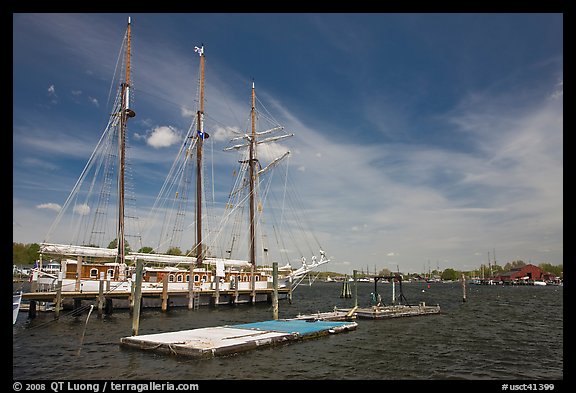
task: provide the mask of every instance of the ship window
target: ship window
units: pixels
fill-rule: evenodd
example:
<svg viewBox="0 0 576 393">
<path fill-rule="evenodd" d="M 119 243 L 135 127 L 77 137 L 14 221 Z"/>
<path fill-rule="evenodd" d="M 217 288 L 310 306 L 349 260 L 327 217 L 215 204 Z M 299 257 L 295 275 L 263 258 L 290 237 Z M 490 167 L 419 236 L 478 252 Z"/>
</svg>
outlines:
<svg viewBox="0 0 576 393">
<path fill-rule="evenodd" d="M 190 280 L 190 275 L 188 274 L 186 274 L 186 282 L 189 282 Z"/>
<path fill-rule="evenodd" d="M 258 275 L 255 276 L 255 281 L 259 281 L 260 280 L 260 276 Z"/>
<path fill-rule="evenodd" d="M 183 277 L 182 274 L 178 274 L 177 277 L 177 282 L 181 282 L 183 281 Z"/>
<path fill-rule="evenodd" d="M 198 282 L 200 279 L 199 275 L 194 275 L 194 282 Z"/>
<path fill-rule="evenodd" d="M 202 281 L 206 282 L 207 280 L 207 276 L 205 275 L 202 276 Z"/>
<path fill-rule="evenodd" d="M 108 269 L 107 274 L 108 274 L 108 278 L 112 279 L 113 277 L 114 279 L 114 269 Z"/>
<path fill-rule="evenodd" d="M 174 274 L 169 274 L 169 282 L 174 282 Z"/>
<path fill-rule="evenodd" d="M 93 267 L 90 271 L 90 277 L 93 278 L 97 278 L 98 276 L 98 269 L 94 268 Z"/>
</svg>

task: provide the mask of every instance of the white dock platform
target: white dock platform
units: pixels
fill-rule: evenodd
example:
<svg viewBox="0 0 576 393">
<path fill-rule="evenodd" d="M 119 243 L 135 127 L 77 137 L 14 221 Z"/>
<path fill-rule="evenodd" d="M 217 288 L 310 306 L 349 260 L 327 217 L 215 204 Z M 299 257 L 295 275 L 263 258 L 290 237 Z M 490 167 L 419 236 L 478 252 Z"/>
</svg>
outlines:
<svg viewBox="0 0 576 393">
<path fill-rule="evenodd" d="M 357 322 L 314 321 L 291 319 L 282 319 L 238 325 L 203 328 L 121 338 L 120 344 L 125 347 L 151 351 L 168 354 L 195 357 L 208 357 L 228 355 L 264 347 L 353 330 L 357 327 Z"/>
</svg>

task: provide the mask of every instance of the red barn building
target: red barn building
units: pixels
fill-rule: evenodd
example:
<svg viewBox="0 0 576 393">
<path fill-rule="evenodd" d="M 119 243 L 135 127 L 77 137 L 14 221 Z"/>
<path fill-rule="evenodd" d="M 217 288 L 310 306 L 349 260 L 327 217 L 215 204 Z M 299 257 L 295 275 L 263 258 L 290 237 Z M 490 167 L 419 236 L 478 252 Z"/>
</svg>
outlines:
<svg viewBox="0 0 576 393">
<path fill-rule="evenodd" d="M 509 283 L 517 281 L 539 281 L 544 279 L 545 272 L 537 266 L 530 264 L 517 268 L 512 269 L 508 272 L 502 273 L 495 277 L 494 276 L 494 280 L 501 281 L 505 283 Z"/>
</svg>

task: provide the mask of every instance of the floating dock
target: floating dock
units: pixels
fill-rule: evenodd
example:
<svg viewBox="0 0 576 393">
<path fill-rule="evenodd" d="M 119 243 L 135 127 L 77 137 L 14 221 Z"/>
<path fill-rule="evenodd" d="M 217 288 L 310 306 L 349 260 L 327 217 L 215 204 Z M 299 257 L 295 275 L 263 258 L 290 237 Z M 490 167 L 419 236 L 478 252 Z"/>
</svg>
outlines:
<svg viewBox="0 0 576 393">
<path fill-rule="evenodd" d="M 339 310 L 335 308 L 334 311 L 324 312 L 320 312 L 309 314 L 300 314 L 293 319 L 299 320 L 314 321 L 318 320 L 331 321 L 351 321 L 357 318 L 354 314 L 357 308 L 355 308 L 348 310 Z"/>
<path fill-rule="evenodd" d="M 378 306 L 374 306 L 367 308 L 357 308 L 356 310 L 350 309 L 339 309 L 340 312 L 352 312 L 355 317 L 361 319 L 381 319 L 416 316 L 436 314 L 440 313 L 440 305 L 429 306 L 422 302 L 418 305 L 400 305 Z"/>
<path fill-rule="evenodd" d="M 343 322 L 316 320 L 311 321 L 300 319 L 279 319 L 245 324 L 226 326 L 201 328 L 190 330 L 135 336 L 121 338 L 120 344 L 124 347 L 182 356 L 195 357 L 209 357 L 230 355 L 255 349 L 333 334 L 355 330 L 357 326 L 357 322 Z"/>
</svg>

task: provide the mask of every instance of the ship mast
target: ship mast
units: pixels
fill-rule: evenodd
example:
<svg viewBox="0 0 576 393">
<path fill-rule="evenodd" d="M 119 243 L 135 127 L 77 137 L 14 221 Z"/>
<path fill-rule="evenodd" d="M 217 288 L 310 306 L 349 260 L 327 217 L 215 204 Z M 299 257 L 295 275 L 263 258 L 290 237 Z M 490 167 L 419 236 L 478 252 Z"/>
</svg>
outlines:
<svg viewBox="0 0 576 393">
<path fill-rule="evenodd" d="M 249 206 L 250 222 L 250 259 L 249 261 L 254 267 L 256 263 L 255 226 L 255 179 L 256 175 L 255 166 L 257 162 L 255 144 L 256 146 L 256 126 L 255 121 L 256 117 L 255 110 L 255 86 L 253 81 L 252 88 L 251 125 L 251 135 L 249 149 L 249 167 L 250 171 L 249 176 L 250 208 Z"/>
<path fill-rule="evenodd" d="M 250 225 L 250 257 L 249 261 L 251 265 L 251 277 L 252 301 L 255 302 L 255 278 L 256 256 L 256 242 L 255 233 L 256 229 L 255 210 L 255 187 L 257 172 L 255 166 L 257 161 L 256 154 L 256 122 L 255 99 L 255 86 L 253 81 L 252 85 L 251 102 L 251 134 L 249 148 L 249 183 L 250 203 L 249 207 Z"/>
<path fill-rule="evenodd" d="M 121 268 L 119 274 L 123 274 L 125 259 L 125 238 L 124 215 L 124 210 L 125 204 L 124 200 L 125 186 L 124 182 L 125 172 L 125 137 L 128 118 L 135 117 L 135 112 L 130 109 L 130 70 L 131 48 L 131 19 L 129 16 L 126 35 L 125 74 L 125 81 L 121 86 L 121 100 L 120 127 L 118 135 L 119 140 L 119 161 L 118 184 L 118 227 L 117 240 L 119 261 Z"/>
<path fill-rule="evenodd" d="M 202 265 L 204 257 L 202 238 L 202 166 L 203 144 L 204 139 L 209 137 L 208 133 L 204 133 L 204 74 L 205 64 L 204 48 L 203 45 L 200 47 L 195 47 L 194 51 L 198 53 L 200 57 L 199 106 L 197 113 L 196 154 L 196 247 L 196 265 L 192 261 L 189 268 L 188 293 L 188 309 L 194 308 L 193 291 L 193 285 L 194 269 L 195 265 L 199 267 Z"/>
<path fill-rule="evenodd" d="M 265 168 L 261 168 L 257 155 L 256 148 L 258 144 L 275 142 L 293 136 L 293 134 L 286 134 L 268 137 L 258 140 L 260 136 L 272 134 L 285 128 L 281 126 L 276 126 L 270 129 L 256 133 L 256 100 L 255 85 L 253 81 L 251 95 L 251 128 L 250 132 L 238 137 L 231 139 L 231 141 L 242 139 L 246 141 L 223 149 L 226 151 L 248 148 L 248 159 L 239 161 L 242 164 L 248 163 L 249 189 L 249 218 L 250 232 L 248 241 L 249 253 L 249 263 L 251 267 L 251 278 L 252 302 L 255 303 L 256 292 L 255 288 L 256 254 L 256 205 L 257 189 L 259 176 L 277 165 L 282 160 L 289 155 L 288 151 L 268 164 Z"/>
<path fill-rule="evenodd" d="M 196 245 L 197 267 L 202 265 L 204 256 L 202 240 L 202 167 L 203 141 L 208 135 L 204 133 L 204 65 L 205 59 L 203 45 L 200 48 L 196 47 L 195 50 L 200 55 L 200 75 L 199 98 L 199 109 L 197 112 L 197 122 L 198 128 L 197 132 L 196 155 L 196 211 Z M 190 273 L 190 277 L 192 277 L 192 270 Z"/>
</svg>

